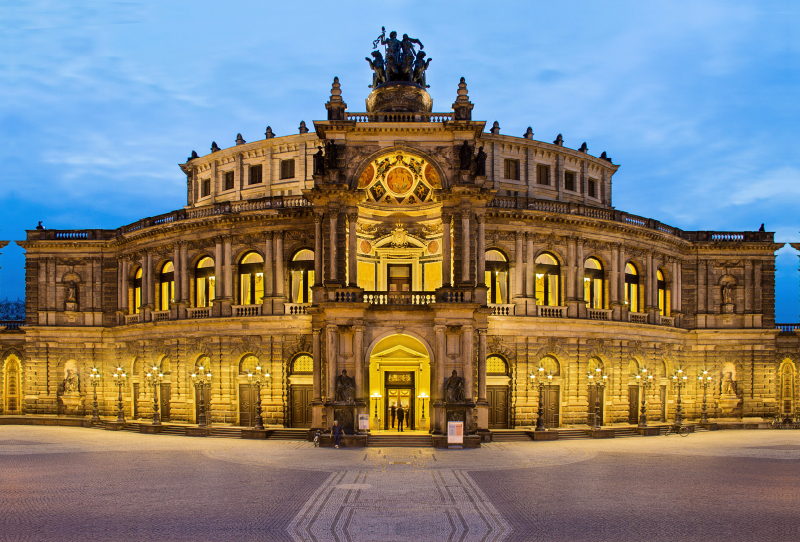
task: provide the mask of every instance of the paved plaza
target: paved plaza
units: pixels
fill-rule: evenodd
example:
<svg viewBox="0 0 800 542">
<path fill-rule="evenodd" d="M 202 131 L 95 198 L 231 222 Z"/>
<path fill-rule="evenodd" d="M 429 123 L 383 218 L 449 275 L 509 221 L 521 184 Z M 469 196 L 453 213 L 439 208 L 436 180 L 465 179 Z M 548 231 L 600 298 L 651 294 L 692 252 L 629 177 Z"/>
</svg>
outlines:
<svg viewBox="0 0 800 542">
<path fill-rule="evenodd" d="M 0 426 L 0 540 L 61 541 L 95 540 L 122 541 L 272 541 L 524 541 L 663 540 L 800 541 L 800 431 L 724 431 L 665 437 L 492 444 L 473 450 L 436 450 L 429 448 L 320 449 L 304 442 L 177 437 L 61 427 Z"/>
</svg>

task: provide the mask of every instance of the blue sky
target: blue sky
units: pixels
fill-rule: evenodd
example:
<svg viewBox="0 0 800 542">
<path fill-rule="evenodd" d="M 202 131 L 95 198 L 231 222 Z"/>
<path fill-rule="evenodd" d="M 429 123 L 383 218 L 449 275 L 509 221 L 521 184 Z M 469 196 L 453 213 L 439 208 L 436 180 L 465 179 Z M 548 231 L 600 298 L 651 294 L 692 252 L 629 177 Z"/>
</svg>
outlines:
<svg viewBox="0 0 800 542">
<path fill-rule="evenodd" d="M 433 62 L 427 74 L 436 111 L 449 111 L 461 76 L 467 79 L 474 118 L 500 122 L 503 134 L 522 135 L 530 125 L 537 139 L 551 141 L 561 132 L 568 147 L 577 148 L 584 140 L 594 156 L 605 150 L 621 167 L 614 179 L 614 206 L 688 230 L 756 230 L 763 221 L 780 242 L 800 241 L 800 99 L 800 7 L 795 1 L 721 2 L 477 2 L 461 1 L 283 2 L 59 2 L 6 3 L 0 10 L 0 176 L 0 239 L 20 239 L 41 219 L 48 228 L 112 228 L 181 207 L 185 202 L 185 178 L 177 166 L 194 150 L 206 155 L 213 139 L 223 148 L 233 145 L 239 131 L 247 141 L 261 139 L 268 124 L 277 135 L 297 133 L 299 122 L 324 118 L 332 78 L 338 76 L 350 111 L 363 111 L 371 76 L 365 58 L 382 25 L 420 39 Z M 788 246 L 778 253 L 777 321 L 798 322 L 798 257 Z M 21 248 L 10 244 L 0 258 L 0 298 L 24 296 L 24 260 Z"/>
</svg>

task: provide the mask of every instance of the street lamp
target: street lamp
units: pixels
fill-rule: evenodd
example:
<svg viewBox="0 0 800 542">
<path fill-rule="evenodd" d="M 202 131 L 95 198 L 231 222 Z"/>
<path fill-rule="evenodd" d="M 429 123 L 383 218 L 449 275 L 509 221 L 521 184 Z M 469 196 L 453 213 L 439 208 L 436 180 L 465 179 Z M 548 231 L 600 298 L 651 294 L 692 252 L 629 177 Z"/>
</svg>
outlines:
<svg viewBox="0 0 800 542">
<path fill-rule="evenodd" d="M 645 366 L 636 377 L 638 383 L 639 383 L 641 391 L 641 409 L 638 426 L 643 428 L 647 427 L 646 406 L 646 399 L 647 391 L 653 383 L 653 378 L 652 374 L 649 374 L 647 369 Z"/>
<path fill-rule="evenodd" d="M 100 383 L 101 378 L 101 374 L 97 368 L 93 367 L 89 375 L 90 383 L 93 388 L 93 406 L 91 422 L 94 423 L 100 421 L 98 408 L 97 391 L 97 387 Z"/>
<path fill-rule="evenodd" d="M 601 426 L 600 421 L 600 398 L 602 395 L 607 379 L 607 375 L 602 374 L 602 369 L 598 367 L 593 375 L 591 372 L 587 373 L 588 379 L 588 389 L 591 389 L 594 385 L 595 393 L 595 398 L 594 419 L 591 425 L 593 429 L 600 429 Z"/>
<path fill-rule="evenodd" d="M 125 423 L 124 413 L 123 408 L 123 399 L 122 390 L 125 384 L 127 379 L 127 375 L 121 367 L 117 367 L 115 372 L 113 374 L 114 383 L 118 388 L 118 410 L 117 423 Z"/>
<path fill-rule="evenodd" d="M 199 404 L 198 427 L 205 428 L 207 424 L 204 400 L 204 389 L 206 385 L 210 386 L 212 374 L 209 370 L 205 370 L 203 366 L 198 367 L 198 372 L 191 375 L 192 381 L 195 386 L 199 391 Z"/>
<path fill-rule="evenodd" d="M 260 366 L 256 366 L 254 374 L 253 372 L 248 373 L 248 381 L 256 386 L 256 405 L 255 430 L 264 430 L 261 401 L 261 391 L 260 391 L 262 383 L 268 378 L 270 378 L 270 374 L 266 373 L 262 374 Z"/>
<path fill-rule="evenodd" d="M 682 426 L 682 416 L 681 395 L 681 391 L 682 387 L 686 385 L 688 378 L 681 368 L 679 368 L 672 378 L 673 382 L 677 387 L 677 399 L 675 421 L 675 425 Z"/>
<path fill-rule="evenodd" d="M 707 393 L 707 388 L 711 385 L 712 377 L 707 369 L 703 369 L 701 374 L 698 375 L 698 381 L 699 385 L 703 387 L 703 398 L 701 416 L 701 424 L 708 424 L 707 411 L 706 401 Z"/>
<path fill-rule="evenodd" d="M 537 412 L 537 417 L 535 431 L 544 431 L 545 429 L 543 406 L 544 398 L 543 399 L 544 379 L 544 367 L 540 365 L 536 373 L 530 373 L 530 381 L 533 386 L 538 386 L 539 394 Z"/>
<path fill-rule="evenodd" d="M 159 373 L 158 367 L 153 366 L 151 371 L 146 374 L 148 383 L 152 386 L 153 392 L 153 420 L 152 425 L 157 426 L 161 424 L 159 413 L 158 390 L 163 378 L 163 373 Z"/>
<path fill-rule="evenodd" d="M 422 400 L 422 415 L 421 417 L 424 424 L 425 416 L 425 399 L 429 398 L 428 394 L 423 391 L 417 396 L 417 398 Z"/>
<path fill-rule="evenodd" d="M 382 397 L 382 395 L 377 391 L 370 396 L 370 397 L 375 400 L 375 411 L 374 418 L 378 420 L 378 402 Z"/>
</svg>

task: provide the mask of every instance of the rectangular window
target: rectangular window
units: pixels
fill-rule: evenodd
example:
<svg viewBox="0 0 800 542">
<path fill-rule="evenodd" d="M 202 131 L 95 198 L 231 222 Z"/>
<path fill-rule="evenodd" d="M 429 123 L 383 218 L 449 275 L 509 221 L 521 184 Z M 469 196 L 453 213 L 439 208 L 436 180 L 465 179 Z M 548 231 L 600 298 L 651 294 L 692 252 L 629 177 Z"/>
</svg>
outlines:
<svg viewBox="0 0 800 542">
<path fill-rule="evenodd" d="M 588 194 L 590 197 L 597 198 L 596 181 L 592 179 L 591 179 L 588 182 Z"/>
<path fill-rule="evenodd" d="M 261 164 L 257 165 L 250 166 L 249 185 L 258 184 L 262 183 L 262 171 L 263 169 Z"/>
<path fill-rule="evenodd" d="M 540 164 L 537 167 L 537 184 L 544 185 L 549 185 L 549 166 Z"/>
<path fill-rule="evenodd" d="M 210 186 L 211 184 L 210 179 L 206 179 L 201 182 L 201 197 L 206 197 L 210 195 Z"/>
<path fill-rule="evenodd" d="M 232 190 L 234 187 L 234 173 L 233 171 L 229 171 L 224 173 L 224 190 Z"/>
<path fill-rule="evenodd" d="M 281 160 L 280 166 L 281 168 L 281 172 L 280 179 L 291 179 L 295 177 L 295 159 L 289 159 L 287 160 Z"/>
<path fill-rule="evenodd" d="M 519 180 L 519 160 L 505 159 L 505 167 L 504 178 L 506 179 Z"/>
<path fill-rule="evenodd" d="M 575 191 L 575 173 L 567 171 L 565 173 L 564 190 Z"/>
</svg>

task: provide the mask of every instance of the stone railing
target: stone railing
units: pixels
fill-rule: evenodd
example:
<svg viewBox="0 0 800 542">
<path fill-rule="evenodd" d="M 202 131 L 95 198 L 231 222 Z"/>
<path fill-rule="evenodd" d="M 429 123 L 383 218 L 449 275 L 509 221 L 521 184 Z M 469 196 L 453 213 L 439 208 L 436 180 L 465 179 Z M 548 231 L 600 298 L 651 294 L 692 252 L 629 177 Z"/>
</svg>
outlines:
<svg viewBox="0 0 800 542">
<path fill-rule="evenodd" d="M 168 321 L 170 318 L 170 310 L 164 311 L 155 311 L 151 313 L 152 317 L 152 321 L 155 322 Z"/>
<path fill-rule="evenodd" d="M 674 317 L 666 316 L 661 316 L 660 321 L 660 325 L 667 327 L 674 327 Z"/>
<path fill-rule="evenodd" d="M 613 310 L 607 309 L 593 309 L 589 308 L 587 311 L 587 315 L 588 319 L 593 320 L 610 321 L 612 316 Z"/>
<path fill-rule="evenodd" d="M 552 318 L 567 318 L 567 306 L 556 306 L 536 305 L 537 316 L 541 317 Z"/>
<path fill-rule="evenodd" d="M 209 318 L 211 315 L 211 307 L 201 307 L 197 308 L 187 308 L 187 319 L 196 319 Z"/>
<path fill-rule="evenodd" d="M 284 309 L 286 315 L 303 315 L 308 314 L 307 309 L 312 305 L 309 303 L 284 303 Z"/>
<path fill-rule="evenodd" d="M 512 304 L 489 304 L 488 306 L 492 311 L 492 316 L 515 316 L 515 309 L 516 305 Z"/>
<path fill-rule="evenodd" d="M 0 320 L 0 330 L 18 330 L 20 327 L 25 325 L 25 320 Z"/>
<path fill-rule="evenodd" d="M 365 302 L 375 305 L 428 305 L 436 302 L 435 295 L 433 292 L 382 292 L 372 291 L 374 292 L 364 292 L 363 298 Z"/>
<path fill-rule="evenodd" d="M 628 315 L 628 321 L 632 323 L 645 324 L 647 323 L 647 317 L 648 317 L 647 313 L 629 312 Z"/>
<path fill-rule="evenodd" d="M 446 287 L 441 290 L 441 295 L 439 301 L 445 303 L 470 303 L 474 302 L 474 291 L 471 289 L 464 289 L 458 288 Z"/>
<path fill-rule="evenodd" d="M 128 315 L 124 315 L 124 320 L 126 325 L 129 324 L 135 324 L 140 322 L 140 316 L 141 312 L 136 314 Z"/>
<path fill-rule="evenodd" d="M 260 304 L 256 304 L 252 305 L 232 305 L 232 316 L 237 317 L 246 317 L 259 316 L 261 315 L 262 305 Z"/>
<path fill-rule="evenodd" d="M 435 123 L 445 122 L 453 120 L 454 115 L 452 112 L 446 113 L 406 113 L 384 112 L 346 112 L 346 120 L 358 122 L 426 122 Z"/>
<path fill-rule="evenodd" d="M 782 333 L 792 333 L 796 331 L 800 331 L 800 324 L 796 323 L 776 323 L 774 327 Z"/>
</svg>

